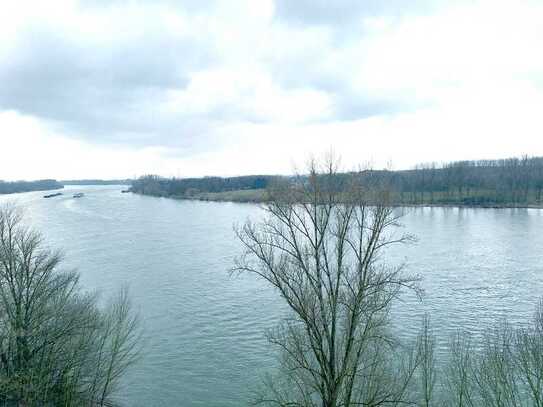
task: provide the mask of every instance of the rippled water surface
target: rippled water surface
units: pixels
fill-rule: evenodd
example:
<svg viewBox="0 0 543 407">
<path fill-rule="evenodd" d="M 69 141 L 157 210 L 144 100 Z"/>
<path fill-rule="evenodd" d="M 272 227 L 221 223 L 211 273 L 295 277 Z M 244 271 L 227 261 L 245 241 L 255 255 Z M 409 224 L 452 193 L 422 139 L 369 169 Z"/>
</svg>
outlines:
<svg viewBox="0 0 543 407">
<path fill-rule="evenodd" d="M 233 224 L 261 216 L 260 210 L 256 205 L 181 201 L 120 193 L 121 187 L 68 187 L 62 197 L 44 200 L 41 192 L 0 197 L 0 201 L 16 200 L 25 208 L 29 222 L 42 231 L 50 245 L 65 250 L 65 268 L 78 268 L 85 288 L 110 294 L 124 285 L 129 285 L 131 296 L 144 322 L 146 342 L 142 360 L 130 373 L 121 392 L 129 406 L 245 406 L 259 376 L 273 365 L 273 354 L 264 337 L 265 330 L 274 326 L 286 311 L 276 293 L 251 276 L 230 276 L 228 270 L 240 248 L 233 235 Z M 484 327 L 506 316 L 513 321 L 527 321 L 543 288 L 543 211 L 534 209 L 465 209 L 419 208 L 410 210 L 404 217 L 405 230 L 419 237 L 416 244 L 397 248 L 389 253 L 389 262 L 397 264 L 405 261 L 408 271 L 423 277 L 424 299 L 422 303 L 408 295 L 394 309 L 395 329 L 407 338 L 413 336 L 419 328 L 421 315 L 428 310 L 442 343 L 459 327 L 476 333 Z M 85 192 L 85 198 L 74 199 L 70 196 L 79 191 Z"/>
</svg>

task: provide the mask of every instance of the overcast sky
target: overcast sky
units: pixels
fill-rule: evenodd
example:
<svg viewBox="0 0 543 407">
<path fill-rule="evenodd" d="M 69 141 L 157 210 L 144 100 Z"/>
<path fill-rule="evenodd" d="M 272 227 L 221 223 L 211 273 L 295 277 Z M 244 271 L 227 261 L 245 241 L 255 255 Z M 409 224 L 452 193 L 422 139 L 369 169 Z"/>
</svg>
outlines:
<svg viewBox="0 0 543 407">
<path fill-rule="evenodd" d="M 408 168 L 419 162 L 505 157 L 524 154 L 543 156 L 543 1 L 305 0 L 243 0 L 37 1 L 2 1 L 0 26 L 0 179 L 73 178 L 119 178 L 151 173 L 172 176 L 230 175 L 264 173 L 288 173 L 312 154 L 319 155 L 333 147 L 347 168 L 369 162 L 379 168 L 391 161 L 394 168 Z"/>
</svg>

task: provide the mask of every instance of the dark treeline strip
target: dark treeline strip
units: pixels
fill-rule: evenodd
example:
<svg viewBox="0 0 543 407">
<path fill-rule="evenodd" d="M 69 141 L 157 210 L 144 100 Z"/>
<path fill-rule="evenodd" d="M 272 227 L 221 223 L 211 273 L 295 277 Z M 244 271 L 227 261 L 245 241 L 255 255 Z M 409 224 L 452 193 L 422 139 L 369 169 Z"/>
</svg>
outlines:
<svg viewBox="0 0 543 407">
<path fill-rule="evenodd" d="M 247 190 L 264 189 L 268 187 L 274 180 L 280 178 L 276 176 L 263 176 L 259 175 L 234 177 L 225 178 L 219 177 L 187 178 L 175 178 L 169 179 L 151 175 L 147 175 L 133 181 L 131 188 L 133 192 L 149 195 L 160 196 L 191 197 L 196 196 L 201 193 L 215 193 L 231 191 Z"/>
<path fill-rule="evenodd" d="M 61 181 L 63 185 L 130 185 L 133 181 L 129 179 L 117 180 L 112 180 L 90 179 L 84 179 L 82 180 L 63 180 Z"/>
<path fill-rule="evenodd" d="M 442 165 L 432 164 L 418 165 L 414 170 L 392 172 L 385 170 L 382 174 L 396 194 L 396 202 L 407 204 L 450 204 L 473 205 L 540 205 L 542 201 L 543 179 L 543 157 L 525 157 L 496 160 L 462 161 Z"/>
<path fill-rule="evenodd" d="M 62 184 L 55 180 L 46 179 L 48 180 L 28 181 L 5 182 L 0 180 L 0 194 L 7 194 L 23 192 L 38 191 L 43 191 L 59 189 L 63 188 Z"/>
<path fill-rule="evenodd" d="M 442 164 L 433 163 L 417 165 L 414 169 L 397 171 L 381 170 L 367 170 L 362 172 L 361 180 L 369 186 L 386 184 L 392 193 L 394 204 L 419 205 L 423 204 L 444 205 L 473 205 L 477 206 L 504 205 L 512 206 L 519 205 L 541 205 L 543 196 L 543 157 L 525 157 L 494 160 L 462 161 Z M 132 192 L 149 195 L 182 197 L 186 198 L 199 197 L 207 193 L 220 193 L 230 191 L 265 189 L 278 181 L 301 179 L 297 177 L 263 176 L 258 175 L 226 178 L 216 177 L 192 178 L 174 178 L 170 179 L 149 175 L 132 182 Z"/>
</svg>

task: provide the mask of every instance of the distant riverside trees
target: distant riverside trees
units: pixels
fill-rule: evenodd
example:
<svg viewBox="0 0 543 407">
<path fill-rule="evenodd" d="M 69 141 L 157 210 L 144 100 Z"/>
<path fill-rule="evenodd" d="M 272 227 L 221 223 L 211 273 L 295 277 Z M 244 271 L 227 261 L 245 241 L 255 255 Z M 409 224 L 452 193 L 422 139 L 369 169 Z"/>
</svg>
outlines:
<svg viewBox="0 0 543 407">
<path fill-rule="evenodd" d="M 6 194 L 23 192 L 38 191 L 43 191 L 50 190 L 59 189 L 63 188 L 63 185 L 55 180 L 24 181 L 9 182 L 5 182 L 0 180 L 0 194 Z"/>
<path fill-rule="evenodd" d="M 79 285 L 77 273 L 60 271 L 61 255 L 46 248 L 40 234 L 24 226 L 20 211 L 12 206 L 2 206 L 0 210 L 0 402 L 18 406 L 114 406 L 113 398 L 121 377 L 126 370 L 136 359 L 140 342 L 140 331 L 137 319 L 132 311 L 126 291 L 122 291 L 104 307 L 99 306 L 96 295 L 83 293 Z"/>
<path fill-rule="evenodd" d="M 60 182 L 64 185 L 128 185 L 133 181 L 129 179 L 115 180 L 89 179 L 85 179 L 81 180 L 63 180 Z"/>
<path fill-rule="evenodd" d="M 543 157 L 524 157 L 499 160 L 463 161 L 439 165 L 434 163 L 419 165 L 414 170 L 392 172 L 382 171 L 379 175 L 387 180 L 396 194 L 396 200 L 401 203 L 416 204 L 424 203 L 437 204 L 447 203 L 475 205 L 496 204 L 543 204 Z"/>
<path fill-rule="evenodd" d="M 397 171 L 377 170 L 362 171 L 359 175 L 360 181 L 369 187 L 375 183 L 381 185 L 386 184 L 390 192 L 390 201 L 394 204 L 416 205 L 421 204 L 488 205 L 543 205 L 543 157 L 524 157 L 498 160 L 463 161 L 444 164 L 429 163 L 417 165 L 414 169 Z M 295 183 L 295 177 L 263 176 L 251 176 L 226 178 L 216 177 L 192 178 L 178 178 L 168 179 L 150 175 L 133 181 L 132 190 L 137 193 L 160 196 L 199 197 L 197 194 L 243 190 L 254 190 L 267 188 L 276 183 L 288 180 Z M 351 178 L 352 173 L 337 174 L 338 178 Z"/>
<path fill-rule="evenodd" d="M 241 190 L 260 189 L 265 189 L 278 177 L 270 176 L 247 176 L 223 178 L 219 177 L 187 178 L 173 178 L 169 179 L 151 175 L 147 175 L 133 181 L 131 188 L 133 192 L 158 196 L 182 196 L 189 197 L 201 192 L 221 192 Z"/>
</svg>

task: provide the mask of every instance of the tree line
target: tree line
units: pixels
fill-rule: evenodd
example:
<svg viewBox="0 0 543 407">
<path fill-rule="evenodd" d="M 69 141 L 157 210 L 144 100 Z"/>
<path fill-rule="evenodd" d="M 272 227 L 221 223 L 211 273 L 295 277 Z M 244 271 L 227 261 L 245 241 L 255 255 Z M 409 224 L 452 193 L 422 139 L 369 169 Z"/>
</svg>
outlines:
<svg viewBox="0 0 543 407">
<path fill-rule="evenodd" d="M 275 180 L 280 177 L 274 176 L 257 175 L 234 177 L 225 177 L 181 178 L 165 178 L 154 175 L 145 175 L 132 182 L 131 191 L 148 195 L 165 196 L 190 197 L 202 192 L 208 192 L 212 193 L 229 191 L 248 190 L 265 189 Z"/>
<path fill-rule="evenodd" d="M 543 157 L 525 157 L 496 160 L 461 161 L 439 165 L 435 163 L 417 165 L 415 169 L 406 171 L 385 171 L 381 174 L 391 185 L 396 194 L 397 201 L 401 203 L 414 204 L 460 204 L 475 205 L 508 204 L 541 204 L 543 187 Z"/>
<path fill-rule="evenodd" d="M 396 205 L 401 204 L 414 205 L 425 204 L 446 205 L 450 204 L 459 205 L 541 205 L 543 201 L 543 157 L 525 157 L 496 160 L 461 161 L 442 164 L 433 163 L 417 165 L 414 169 L 393 171 L 389 170 L 366 170 L 358 172 L 360 182 L 369 187 L 375 185 L 386 184 L 391 194 L 391 203 Z M 224 178 L 220 177 L 188 178 L 164 178 L 152 175 L 143 176 L 133 181 L 131 189 L 137 193 L 160 196 L 197 197 L 199 193 L 207 193 L 246 190 L 262 190 L 286 180 L 292 182 L 301 178 L 308 179 L 306 174 L 295 177 L 277 176 L 248 176 Z M 352 172 L 337 174 L 338 179 L 351 177 Z M 263 200 L 267 199 L 267 195 L 262 194 Z"/>
<path fill-rule="evenodd" d="M 0 194 L 7 194 L 23 192 L 40 191 L 59 189 L 63 188 L 62 184 L 55 180 L 49 179 L 44 180 L 32 181 L 23 181 L 7 182 L 0 180 Z"/>
<path fill-rule="evenodd" d="M 96 179 L 83 179 L 81 180 L 63 180 L 60 182 L 64 185 L 130 185 L 133 180 L 127 179 L 108 180 Z"/>
</svg>

